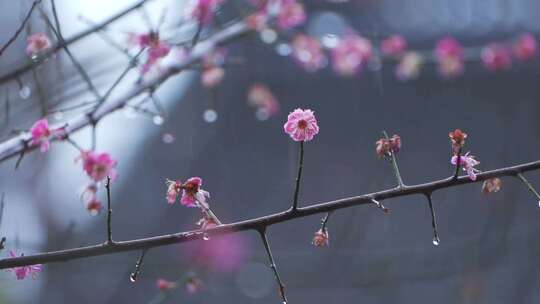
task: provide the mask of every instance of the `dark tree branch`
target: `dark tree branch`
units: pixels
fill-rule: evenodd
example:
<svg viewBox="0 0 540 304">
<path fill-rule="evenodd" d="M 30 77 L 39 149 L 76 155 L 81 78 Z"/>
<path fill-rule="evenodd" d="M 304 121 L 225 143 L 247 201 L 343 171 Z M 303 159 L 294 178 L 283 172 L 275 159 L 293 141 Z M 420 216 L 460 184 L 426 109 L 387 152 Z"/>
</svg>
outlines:
<svg viewBox="0 0 540 304">
<path fill-rule="evenodd" d="M 437 227 L 435 211 L 432 202 L 432 194 L 430 193 L 425 193 L 425 195 L 428 201 L 428 203 L 430 210 L 432 222 L 433 236 L 434 234 L 433 239 L 432 241 L 433 245 L 437 246 L 440 244 L 440 240 Z"/>
<path fill-rule="evenodd" d="M 26 24 L 30 18 L 32 14 L 33 11 L 36 7 L 42 0 L 35 0 L 32 4 L 32 5 L 19 27 L 14 34 L 0 49 L 0 57 L 4 52 L 17 38 L 23 30 L 24 29 Z"/>
<path fill-rule="evenodd" d="M 535 196 L 538 201 L 539 207 L 540 205 L 540 196 L 533 186 L 532 185 L 525 177 L 522 173 L 518 173 L 516 176 L 523 182 L 529 191 L 530 192 Z"/>
<path fill-rule="evenodd" d="M 203 239 L 203 235 L 207 234 L 213 236 L 235 233 L 239 231 L 254 230 L 259 232 L 267 227 L 275 224 L 313 215 L 360 205 L 373 204 L 372 199 L 380 201 L 387 199 L 418 194 L 427 195 L 441 189 L 454 187 L 460 185 L 476 183 L 496 177 L 510 176 L 514 177 L 521 173 L 540 169 L 540 160 L 532 162 L 478 173 L 476 181 L 472 181 L 467 175 L 455 179 L 451 177 L 427 183 L 401 188 L 394 188 L 372 193 L 316 204 L 298 209 L 295 213 L 290 209 L 286 211 L 253 219 L 222 225 L 204 230 L 198 230 L 125 241 L 118 241 L 113 244 L 106 243 L 90 246 L 57 251 L 0 260 L 0 269 L 4 269 L 35 264 L 44 264 L 54 262 L 63 262 L 88 257 L 139 250 Z"/>
<path fill-rule="evenodd" d="M 283 304 L 287 304 L 287 300 L 284 286 L 282 282 L 274 259 L 272 253 L 267 237 L 266 232 L 266 227 L 263 228 L 258 230 L 259 233 L 269 259 L 270 265 L 269 265 L 272 270 L 274 274 L 275 279 L 279 289 L 279 293 L 282 299 L 283 303 Z"/>
</svg>

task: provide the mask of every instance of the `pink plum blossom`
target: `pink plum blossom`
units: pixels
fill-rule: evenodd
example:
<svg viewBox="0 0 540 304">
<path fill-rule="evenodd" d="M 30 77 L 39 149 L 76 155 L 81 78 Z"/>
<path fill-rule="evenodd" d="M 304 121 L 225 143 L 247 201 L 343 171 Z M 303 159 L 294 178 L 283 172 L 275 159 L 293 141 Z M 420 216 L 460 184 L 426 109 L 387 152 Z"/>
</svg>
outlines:
<svg viewBox="0 0 540 304">
<path fill-rule="evenodd" d="M 327 60 L 320 43 L 317 39 L 311 37 L 303 34 L 299 34 L 294 38 L 292 42 L 292 46 L 293 50 L 292 55 L 296 62 L 309 72 L 314 72 L 322 68 L 326 65 Z"/>
<path fill-rule="evenodd" d="M 376 143 L 376 152 L 379 157 L 382 157 L 391 156 L 392 153 L 398 153 L 401 148 L 401 144 L 402 145 L 400 136 L 396 135 L 394 135 L 390 138 L 383 138 L 379 139 Z"/>
<path fill-rule="evenodd" d="M 179 195 L 181 189 L 181 197 L 180 201 L 182 205 L 189 207 L 197 207 L 197 202 L 201 204 L 203 207 L 208 208 L 208 204 L 206 202 L 206 198 L 210 197 L 209 193 L 201 188 L 202 183 L 202 179 L 199 177 L 191 177 L 183 184 L 178 180 L 174 181 L 168 180 L 167 182 L 168 186 L 167 193 L 166 197 L 169 204 L 173 204 L 176 200 Z"/>
<path fill-rule="evenodd" d="M 170 290 L 176 287 L 176 283 L 174 282 L 172 282 L 162 278 L 159 278 L 156 282 L 156 288 L 163 292 L 166 291 Z"/>
<path fill-rule="evenodd" d="M 64 136 L 63 128 L 55 129 L 50 129 L 47 119 L 41 119 L 36 121 L 30 129 L 30 133 L 32 137 L 31 144 L 36 146 L 39 145 L 41 152 L 45 152 L 49 150 L 50 144 L 49 140 L 53 136 L 60 137 Z"/>
<path fill-rule="evenodd" d="M 27 38 L 27 44 L 26 51 L 27 55 L 31 57 L 35 56 L 51 47 L 51 43 L 49 39 L 46 34 L 42 33 L 37 33 L 32 35 Z"/>
<path fill-rule="evenodd" d="M 80 156 L 82 160 L 83 164 L 83 168 L 86 173 L 93 181 L 98 182 L 104 179 L 108 176 L 113 180 L 117 177 L 116 169 L 117 161 L 112 158 L 108 153 L 100 153 L 93 151 L 83 151 Z"/>
<path fill-rule="evenodd" d="M 529 33 L 525 33 L 520 36 L 515 44 L 514 43 L 513 52 L 515 57 L 520 60 L 529 60 L 537 56 L 538 50 L 538 46 L 537 39 L 533 35 Z"/>
<path fill-rule="evenodd" d="M 158 32 L 151 31 L 150 33 L 139 34 L 129 33 L 129 43 L 136 45 L 141 49 L 146 49 L 146 60 L 142 67 L 141 73 L 146 74 L 153 66 L 159 62 L 159 60 L 168 55 L 171 50 L 171 46 L 165 41 L 161 40 Z"/>
<path fill-rule="evenodd" d="M 479 170 L 473 167 L 479 164 L 481 163 L 475 159 L 474 156 L 470 155 L 470 152 L 467 152 L 465 155 L 459 156 L 459 165 L 461 165 L 463 170 L 466 171 L 469 177 L 472 181 L 476 181 L 476 173 L 480 171 Z M 458 155 L 454 155 L 451 159 L 452 164 L 457 166 L 458 164 Z"/>
<path fill-rule="evenodd" d="M 319 229 L 315 234 L 313 240 L 312 239 L 312 244 L 317 247 L 325 247 L 329 245 L 329 237 L 328 230 L 326 229 Z"/>
<path fill-rule="evenodd" d="M 416 52 L 406 52 L 403 56 L 399 62 L 396 66 L 395 71 L 396 78 L 399 80 L 404 81 L 415 79 L 419 76 L 421 67 L 423 62 L 421 55 Z"/>
<path fill-rule="evenodd" d="M 291 112 L 288 116 L 287 121 L 284 125 L 284 129 L 287 134 L 295 141 L 309 141 L 313 139 L 315 135 L 319 133 L 319 127 L 313 111 L 309 109 L 305 110 L 298 108 Z"/>
<path fill-rule="evenodd" d="M 372 55 L 372 45 L 369 40 L 360 36 L 352 34 L 348 34 L 340 40 L 339 44 L 332 50 L 332 62 L 334 71 L 340 75 L 345 76 L 351 76 L 361 71 L 369 61 Z"/>
<path fill-rule="evenodd" d="M 498 44 L 491 44 L 486 47 L 482 49 L 481 56 L 482 61 L 486 68 L 492 71 L 498 71 L 508 69 L 511 67 L 512 60 L 510 51 L 505 46 Z"/>
<path fill-rule="evenodd" d="M 26 278 L 27 276 L 31 276 L 34 280 L 36 278 L 38 273 L 43 271 L 42 270 L 42 265 L 41 264 L 37 264 L 33 265 L 16 267 L 6 270 L 12 272 L 16 275 L 17 280 L 22 280 Z M 9 254 L 11 258 L 16 258 L 17 256 L 16 252 L 12 249 Z M 23 256 L 22 253 L 21 256 Z"/>
<path fill-rule="evenodd" d="M 279 13 L 277 17 L 277 24 L 280 29 L 287 29 L 303 24 L 306 20 L 306 14 L 303 5 L 295 0 L 281 0 L 281 4 Z"/>
<path fill-rule="evenodd" d="M 268 87 L 260 83 L 256 83 L 251 86 L 249 90 L 247 99 L 249 104 L 263 111 L 268 117 L 276 114 L 280 111 L 280 106 L 278 101 L 272 93 Z"/>
<path fill-rule="evenodd" d="M 189 16 L 194 19 L 200 24 L 207 24 L 211 22 L 213 18 L 213 14 L 217 7 L 225 1 L 223 0 L 192 0 L 187 11 Z"/>
<path fill-rule="evenodd" d="M 182 185 L 181 181 L 178 180 L 174 181 L 168 180 L 167 183 L 168 187 L 166 196 L 168 204 L 173 204 L 175 203 L 177 198 L 180 194 L 182 189 Z"/>
<path fill-rule="evenodd" d="M 459 75 L 463 72 L 464 68 L 463 57 L 463 51 L 461 46 L 458 41 L 451 37 L 445 37 L 437 42 L 435 50 L 435 55 L 437 59 L 439 64 L 438 68 L 441 75 L 448 78 L 454 77 Z"/>
<path fill-rule="evenodd" d="M 390 56 L 395 56 L 393 57 L 401 56 L 406 50 L 407 46 L 407 42 L 403 36 L 399 35 L 393 35 L 381 41 L 381 51 L 383 55 Z"/>
</svg>

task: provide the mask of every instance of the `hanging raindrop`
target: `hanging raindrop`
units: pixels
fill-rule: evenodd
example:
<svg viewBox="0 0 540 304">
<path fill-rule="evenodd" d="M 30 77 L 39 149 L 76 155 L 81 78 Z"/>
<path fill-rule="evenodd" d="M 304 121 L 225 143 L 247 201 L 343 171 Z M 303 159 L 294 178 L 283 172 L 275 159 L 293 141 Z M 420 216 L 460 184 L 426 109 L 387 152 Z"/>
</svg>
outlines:
<svg viewBox="0 0 540 304">
<path fill-rule="evenodd" d="M 174 137 L 173 135 L 169 133 L 166 133 L 162 135 L 162 141 L 167 144 L 173 143 L 174 141 Z"/>
<path fill-rule="evenodd" d="M 163 124 L 164 122 L 164 118 L 160 115 L 155 115 L 153 118 L 153 123 L 158 126 Z"/>
<path fill-rule="evenodd" d="M 205 122 L 210 123 L 212 123 L 216 121 L 218 117 L 218 116 L 217 112 L 213 109 L 207 109 L 203 114 L 203 118 Z"/>
<path fill-rule="evenodd" d="M 31 95 L 31 90 L 29 86 L 25 85 L 23 85 L 22 87 L 21 85 L 19 92 L 19 96 L 23 99 L 28 99 Z"/>
<path fill-rule="evenodd" d="M 206 233 L 204 233 L 203 236 L 203 240 L 208 241 L 210 238 L 208 234 Z"/>
<path fill-rule="evenodd" d="M 137 274 L 135 273 L 131 273 L 130 276 L 130 281 L 134 283 L 135 281 L 136 283 L 137 278 Z"/>
<path fill-rule="evenodd" d="M 538 201 L 538 205 L 540 208 L 540 201 Z"/>
<path fill-rule="evenodd" d="M 434 246 L 438 246 L 440 244 L 440 240 L 438 236 L 434 236 L 433 241 L 432 241 Z"/>
</svg>

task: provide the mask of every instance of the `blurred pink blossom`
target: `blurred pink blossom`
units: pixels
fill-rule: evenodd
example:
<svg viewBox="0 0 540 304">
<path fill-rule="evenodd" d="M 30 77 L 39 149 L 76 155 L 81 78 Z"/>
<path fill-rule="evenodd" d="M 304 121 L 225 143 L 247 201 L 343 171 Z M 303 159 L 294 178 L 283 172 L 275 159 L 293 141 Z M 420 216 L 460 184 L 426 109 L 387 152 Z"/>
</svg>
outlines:
<svg viewBox="0 0 540 304">
<path fill-rule="evenodd" d="M 319 127 L 313 111 L 309 109 L 305 110 L 298 108 L 289 114 L 287 121 L 284 125 L 284 129 L 287 134 L 295 141 L 309 141 L 313 139 L 315 135 L 319 133 Z"/>
<path fill-rule="evenodd" d="M 201 77 L 201 81 L 204 87 L 211 88 L 216 86 L 221 83 L 225 76 L 225 71 L 222 67 L 216 66 L 209 68 L 202 71 Z"/>
<path fill-rule="evenodd" d="M 30 129 L 30 133 L 32 137 L 31 145 L 40 145 L 40 152 L 45 152 L 49 150 L 50 144 L 50 137 L 54 136 L 59 138 L 65 135 L 63 128 L 55 129 L 50 129 L 47 119 L 41 119 L 36 121 Z"/>
<path fill-rule="evenodd" d="M 28 56 L 34 56 L 50 48 L 51 47 L 51 43 L 49 39 L 46 34 L 42 33 L 35 33 L 37 34 L 30 35 L 27 39 L 27 43 L 26 52 Z"/>
<path fill-rule="evenodd" d="M 351 76 L 361 71 L 369 61 L 372 55 L 372 46 L 370 40 L 354 34 L 348 34 L 340 40 L 339 44 L 332 50 L 332 60 L 334 71 L 343 76 Z"/>
<path fill-rule="evenodd" d="M 192 294 L 192 295 L 198 292 L 202 289 L 203 285 L 202 281 L 197 277 L 195 276 L 191 276 L 186 279 L 185 284 L 186 291 L 190 294 Z"/>
<path fill-rule="evenodd" d="M 295 0 L 281 0 L 280 9 L 279 13 L 277 17 L 277 24 L 280 29 L 287 29 L 303 24 L 306 20 L 306 14 L 303 5 Z"/>
<path fill-rule="evenodd" d="M 189 5 L 189 8 L 187 9 L 188 15 L 194 19 L 201 24 L 207 24 L 212 21 L 214 12 L 218 6 L 224 2 L 224 0 L 192 0 Z"/>
<path fill-rule="evenodd" d="M 520 36 L 514 45 L 513 52 L 516 58 L 520 60 L 529 60 L 537 56 L 538 50 L 538 46 L 537 39 L 533 35 L 529 33 L 525 33 Z"/>
<path fill-rule="evenodd" d="M 423 62 L 421 55 L 416 52 L 406 52 L 403 56 L 399 62 L 396 66 L 395 71 L 396 78 L 399 80 L 404 81 L 415 79 L 419 76 L 421 67 Z"/>
<path fill-rule="evenodd" d="M 113 180 L 116 178 L 117 174 L 115 167 L 117 166 L 117 161 L 112 158 L 108 153 L 100 153 L 93 151 L 83 151 L 80 156 L 82 160 L 83 164 L 83 169 L 86 173 L 93 181 L 98 182 L 104 179 L 108 176 Z"/>
<path fill-rule="evenodd" d="M 438 69 L 440 74 L 444 77 L 449 78 L 461 75 L 464 69 L 463 56 L 463 51 L 461 46 L 458 41 L 451 37 L 446 37 L 439 40 L 436 45 L 435 52 L 436 57 L 439 63 Z"/>
<path fill-rule="evenodd" d="M 17 280 L 22 280 L 26 278 L 27 276 L 31 276 L 34 280 L 36 278 L 38 273 L 43 271 L 42 270 L 42 265 L 41 264 L 37 264 L 33 265 L 16 267 L 9 269 L 7 269 L 7 271 L 14 272 L 15 276 L 16 276 Z M 16 258 L 17 256 L 16 252 L 12 249 L 9 254 L 11 258 Z M 23 254 L 20 255 L 23 256 Z"/>
<path fill-rule="evenodd" d="M 407 42 L 403 36 L 399 35 L 393 35 L 381 41 L 381 51 L 383 55 L 389 56 L 393 56 L 395 57 L 400 56 L 406 51 L 407 47 Z"/>
<path fill-rule="evenodd" d="M 101 201 L 97 200 L 98 199 L 94 199 L 87 202 L 86 207 L 87 210 L 91 216 L 96 216 L 100 213 L 102 209 L 102 205 Z"/>
<path fill-rule="evenodd" d="M 481 56 L 482 61 L 486 68 L 492 71 L 497 71 L 509 69 L 511 66 L 512 61 L 511 54 L 510 50 L 504 46 L 500 44 L 491 44 L 486 47 L 482 49 Z"/>
<path fill-rule="evenodd" d="M 292 55 L 296 62 L 309 72 L 314 72 L 322 68 L 326 65 L 326 57 L 322 49 L 320 42 L 316 39 L 309 36 L 303 34 L 299 34 L 294 38 L 292 42 L 292 46 L 293 50 Z"/>
<path fill-rule="evenodd" d="M 174 282 L 172 282 L 162 278 L 158 278 L 158 279 L 156 282 L 156 288 L 163 292 L 166 291 L 170 290 L 176 287 L 176 283 Z"/>
<path fill-rule="evenodd" d="M 161 40 L 158 32 L 150 31 L 152 32 L 141 34 L 130 33 L 128 39 L 131 44 L 136 45 L 141 49 L 146 49 L 146 60 L 142 67 L 141 72 L 142 74 L 146 74 L 154 65 L 158 63 L 160 59 L 168 55 L 172 47 L 165 41 Z"/>
<path fill-rule="evenodd" d="M 182 252 L 185 256 L 184 257 L 191 261 L 192 264 L 206 268 L 211 271 L 222 272 L 232 272 L 238 269 L 246 260 L 250 251 L 247 239 L 242 234 L 232 234 L 228 235 L 214 236 L 207 240 L 203 240 L 186 244 Z"/>
<path fill-rule="evenodd" d="M 250 105 L 256 107 L 265 111 L 268 116 L 272 116 L 278 113 L 280 109 L 279 103 L 268 87 L 260 83 L 256 83 L 251 86 L 248 92 L 247 100 Z"/>
<path fill-rule="evenodd" d="M 481 163 L 475 159 L 474 156 L 470 155 L 470 152 L 467 152 L 466 154 L 459 157 L 459 163 L 462 167 L 463 170 L 466 171 L 469 177 L 472 181 L 476 181 L 476 173 L 480 171 L 479 170 L 473 167 L 479 164 Z M 458 157 L 459 156 L 455 155 L 451 157 L 451 162 L 454 166 L 458 164 Z"/>
</svg>

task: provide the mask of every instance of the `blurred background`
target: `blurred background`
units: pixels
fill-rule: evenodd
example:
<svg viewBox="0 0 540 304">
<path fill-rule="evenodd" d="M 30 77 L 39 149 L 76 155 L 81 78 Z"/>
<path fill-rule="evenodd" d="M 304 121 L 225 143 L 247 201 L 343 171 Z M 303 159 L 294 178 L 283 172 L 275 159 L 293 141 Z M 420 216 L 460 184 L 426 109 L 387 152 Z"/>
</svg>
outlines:
<svg viewBox="0 0 540 304">
<path fill-rule="evenodd" d="M 411 185 L 451 176 L 449 131 L 459 127 L 469 135 L 467 146 L 480 161 L 479 169 L 488 170 L 538 159 L 540 76 L 539 62 L 515 63 L 510 70 L 496 73 L 487 71 L 480 62 L 467 62 L 462 77 L 442 80 L 433 64 L 427 64 L 417 80 L 402 82 L 395 80 L 392 61 L 370 66 L 360 77 L 344 78 L 335 75 L 329 67 L 310 74 L 280 53 L 280 43 L 266 43 L 256 35 L 249 35 L 228 46 L 226 54 L 236 62 L 227 67 L 224 82 L 210 90 L 201 85 L 199 71 L 187 71 L 169 80 L 154 93 L 164 109 L 162 114 L 150 115 L 128 108 L 106 117 L 97 128 L 97 151 L 107 151 L 118 160 L 118 180 L 112 185 L 114 239 L 125 240 L 195 229 L 200 212 L 165 202 L 166 180 L 200 175 L 212 197 L 209 203 L 222 222 L 229 223 L 282 211 L 290 206 L 297 163 L 298 146 L 281 129 L 288 113 L 298 107 L 314 109 L 321 128 L 319 135 L 306 145 L 304 176 L 300 196 L 302 206 L 390 188 L 396 184 L 390 164 L 375 156 L 374 145 L 382 130 L 401 135 L 403 145 L 398 161 L 405 183 Z M 442 244 L 433 247 L 430 213 L 424 196 L 410 196 L 383 202 L 393 211 L 387 216 L 376 208 L 365 206 L 338 211 L 329 220 L 330 247 L 317 249 L 310 243 L 323 215 L 312 216 L 268 228 L 270 243 L 291 303 L 357 302 L 362 303 L 539 303 L 540 293 L 534 286 L 540 283 L 538 202 L 517 179 L 504 178 L 501 192 L 484 196 L 479 183 L 441 190 L 433 194 Z M 280 303 L 280 298 L 261 242 L 254 232 L 149 250 L 138 281 L 128 280 L 140 252 L 124 253 L 46 265 L 36 280 L 17 281 L 12 273 L 0 272 L 0 303 L 157 303 Z M 397 32 L 407 38 L 411 49 L 431 51 L 438 39 L 450 34 L 468 47 L 476 48 L 493 41 L 511 39 L 526 31 L 534 34 L 540 30 L 539 3 L 532 0 L 511 1 L 497 0 L 398 1 L 367 0 L 303 1 L 309 18 L 299 30 L 316 37 L 342 34 L 352 29 L 375 40 Z M 0 164 L 0 192 L 5 193 L 5 205 L 0 234 L 7 237 L 6 248 L 29 254 L 99 243 L 106 239 L 106 215 L 90 216 L 79 198 L 89 180 L 75 160 L 80 153 L 69 144 L 56 142 L 48 153 L 28 153 L 15 171 L 16 157 Z M 0 137 L 5 140 L 18 130 L 27 130 L 41 115 L 41 108 L 54 109 L 76 105 L 92 98 L 85 84 L 63 51 L 38 68 L 0 86 Z M 125 55 L 100 35 L 91 35 L 69 47 L 103 93 L 129 63 Z M 128 32 L 145 32 L 157 24 L 165 11 L 162 37 L 182 18 L 186 1 L 155 0 L 107 28 L 106 34 L 123 46 Z M 70 37 L 130 5 L 136 1 L 57 1 L 64 37 Z M 262 122 L 255 109 L 247 105 L 247 92 L 254 83 L 264 83 L 280 102 L 280 112 Z M 0 0 L 0 42 L 9 39 L 32 3 Z M 26 63 L 24 33 L 0 58 L 1 75 Z M 225 26 L 246 3 L 230 0 L 217 12 L 215 27 Z M 155 284 L 160 277 L 180 284 L 162 300 Z M 48 115 L 50 122 L 60 122 L 80 113 L 85 108 Z M 132 87 L 139 76 L 134 70 L 113 94 L 117 95 Z M 48 30 L 37 12 L 30 21 L 32 32 Z M 91 130 L 85 129 L 72 138 L 89 148 Z M 173 32 L 176 39 L 192 37 L 193 27 L 183 33 Z M 529 180 L 540 187 L 540 173 L 529 173 Z M 50 1 L 43 1 L 44 10 L 50 10 Z M 104 202 L 105 192 L 101 184 L 99 194 Z"/>
</svg>

